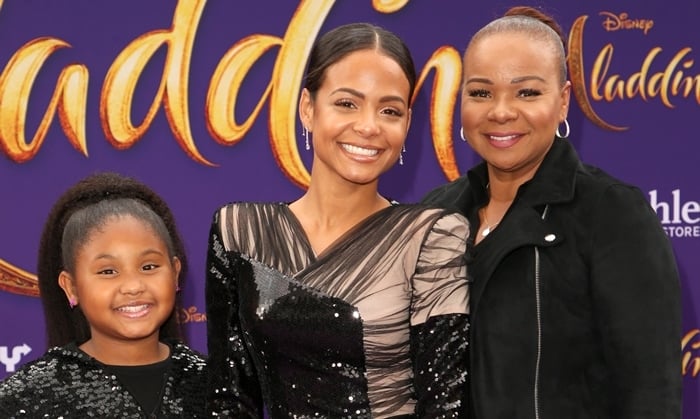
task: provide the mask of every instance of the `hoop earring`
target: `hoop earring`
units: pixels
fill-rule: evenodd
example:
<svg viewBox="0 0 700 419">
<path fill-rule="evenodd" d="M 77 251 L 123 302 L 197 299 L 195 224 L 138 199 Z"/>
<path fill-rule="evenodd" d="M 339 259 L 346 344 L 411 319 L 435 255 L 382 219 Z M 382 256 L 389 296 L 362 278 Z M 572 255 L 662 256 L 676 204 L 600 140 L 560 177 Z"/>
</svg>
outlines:
<svg viewBox="0 0 700 419">
<path fill-rule="evenodd" d="M 562 135 L 559 130 L 559 126 L 557 126 L 557 128 L 555 132 L 555 135 L 559 138 L 564 139 L 568 138 L 568 137 L 570 133 L 570 127 L 567 119 L 565 118 L 563 122 L 564 124 L 565 129 L 565 133 Z"/>
<path fill-rule="evenodd" d="M 403 155 L 406 151 L 405 144 L 402 148 L 402 149 L 399 156 L 399 165 L 404 165 Z"/>
<path fill-rule="evenodd" d="M 303 135 L 305 139 L 305 148 L 306 150 L 310 150 L 311 149 L 310 145 L 309 136 L 309 132 L 307 127 L 305 125 L 303 128 Z"/>
<path fill-rule="evenodd" d="M 461 137 L 462 141 L 467 142 L 467 140 L 464 135 L 463 127 L 460 127 L 460 139 Z"/>
</svg>

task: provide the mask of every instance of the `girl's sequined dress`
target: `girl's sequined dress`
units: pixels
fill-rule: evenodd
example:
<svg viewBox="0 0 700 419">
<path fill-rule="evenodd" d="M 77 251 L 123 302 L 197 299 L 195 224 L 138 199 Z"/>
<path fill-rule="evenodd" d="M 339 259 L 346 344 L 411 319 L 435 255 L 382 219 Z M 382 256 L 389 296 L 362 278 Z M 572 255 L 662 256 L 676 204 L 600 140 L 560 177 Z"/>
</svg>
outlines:
<svg viewBox="0 0 700 419">
<path fill-rule="evenodd" d="M 270 418 L 376 418 L 402 417 L 437 418 L 466 417 L 467 378 L 468 290 L 464 254 L 469 225 L 461 215 L 415 205 L 394 205 L 369 217 L 316 256 L 300 224 L 286 204 L 255 204 L 237 203 L 222 207 L 214 216 L 209 239 L 206 286 L 210 372 L 209 411 L 224 417 L 261 418 L 265 408 Z"/>
<path fill-rule="evenodd" d="M 204 417 L 204 396 L 206 385 L 206 360 L 183 343 L 168 342 L 171 347 L 170 368 L 165 374 L 160 401 L 153 412 L 144 412 L 136 399 L 107 367 L 77 348 L 75 344 L 51 348 L 40 358 L 27 364 L 0 383 L 0 418 L 6 419 L 35 418 L 70 419 L 93 418 L 184 418 L 191 419 Z"/>
</svg>

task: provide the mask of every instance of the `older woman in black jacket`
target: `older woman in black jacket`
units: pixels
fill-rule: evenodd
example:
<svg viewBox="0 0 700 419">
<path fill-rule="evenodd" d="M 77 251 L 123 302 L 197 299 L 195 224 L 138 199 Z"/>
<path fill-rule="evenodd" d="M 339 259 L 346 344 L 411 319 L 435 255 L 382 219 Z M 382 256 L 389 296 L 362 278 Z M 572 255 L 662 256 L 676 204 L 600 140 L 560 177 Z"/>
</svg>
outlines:
<svg viewBox="0 0 700 419">
<path fill-rule="evenodd" d="M 485 161 L 461 178 L 429 193 L 424 201 L 460 209 L 472 223 L 468 271 L 473 281 L 471 292 L 471 416 L 477 418 L 567 418 L 656 419 L 680 417 L 681 396 L 680 351 L 680 294 L 678 274 L 670 243 L 641 191 L 581 162 L 571 144 L 559 137 L 568 137 L 567 117 L 571 85 L 567 80 L 564 46 L 558 25 L 540 11 L 525 7 L 511 9 L 505 16 L 483 27 L 472 39 L 465 54 L 461 117 L 464 139 Z"/>
</svg>

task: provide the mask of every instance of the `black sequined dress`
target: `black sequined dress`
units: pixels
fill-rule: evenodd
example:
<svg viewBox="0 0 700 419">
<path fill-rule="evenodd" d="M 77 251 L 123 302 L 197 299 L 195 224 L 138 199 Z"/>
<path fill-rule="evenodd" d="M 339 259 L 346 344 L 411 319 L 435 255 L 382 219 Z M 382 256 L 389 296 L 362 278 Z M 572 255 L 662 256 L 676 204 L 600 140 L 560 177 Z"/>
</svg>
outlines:
<svg viewBox="0 0 700 419">
<path fill-rule="evenodd" d="M 67 419 L 90 418 L 186 418 L 191 419 L 204 417 L 204 403 L 206 384 L 206 364 L 205 359 L 182 343 L 169 342 L 171 349 L 170 368 L 165 375 L 161 401 L 153 412 L 144 412 L 134 397 L 112 373 L 108 372 L 107 367 L 81 351 L 73 344 L 49 349 L 42 357 L 27 364 L 0 383 L 0 418 L 6 419 L 23 418 L 60 418 Z"/>
<path fill-rule="evenodd" d="M 236 204 L 225 205 L 215 214 L 209 239 L 206 286 L 210 380 L 208 409 L 215 416 L 238 418 L 261 418 L 265 409 L 270 418 L 379 418 L 402 417 L 437 418 L 466 417 L 468 346 L 468 290 L 464 254 L 469 225 L 461 215 L 414 205 L 394 205 L 367 218 L 316 256 L 299 222 L 286 204 Z"/>
</svg>

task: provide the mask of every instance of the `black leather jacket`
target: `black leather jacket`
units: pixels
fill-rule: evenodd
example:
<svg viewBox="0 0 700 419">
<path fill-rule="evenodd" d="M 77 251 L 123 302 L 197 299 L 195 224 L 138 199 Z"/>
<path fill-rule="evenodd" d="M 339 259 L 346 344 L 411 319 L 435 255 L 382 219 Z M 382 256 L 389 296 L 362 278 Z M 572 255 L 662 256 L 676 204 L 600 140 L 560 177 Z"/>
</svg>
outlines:
<svg viewBox="0 0 700 419">
<path fill-rule="evenodd" d="M 681 322 L 679 277 L 671 245 L 656 216 L 640 190 L 615 179 L 596 168 L 582 164 L 570 143 L 557 138 L 533 179 L 522 185 L 504 219 L 486 238 L 467 252 L 471 281 L 471 417 L 480 419 L 519 418 L 548 419 L 575 418 L 648 419 L 681 418 Z M 429 193 L 423 202 L 458 208 L 472 223 L 470 244 L 479 224 L 478 209 L 487 203 L 487 170 L 484 162 L 464 176 Z"/>
</svg>

